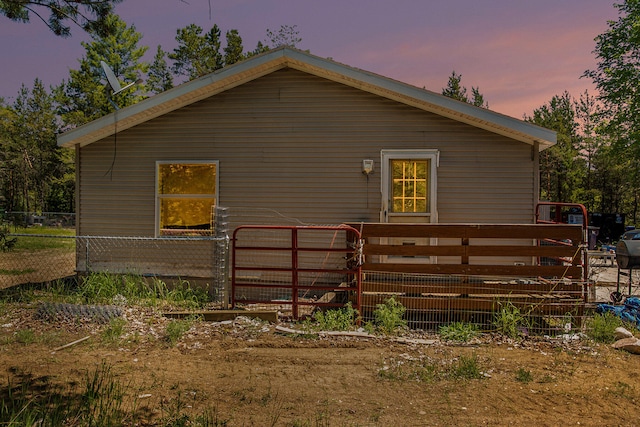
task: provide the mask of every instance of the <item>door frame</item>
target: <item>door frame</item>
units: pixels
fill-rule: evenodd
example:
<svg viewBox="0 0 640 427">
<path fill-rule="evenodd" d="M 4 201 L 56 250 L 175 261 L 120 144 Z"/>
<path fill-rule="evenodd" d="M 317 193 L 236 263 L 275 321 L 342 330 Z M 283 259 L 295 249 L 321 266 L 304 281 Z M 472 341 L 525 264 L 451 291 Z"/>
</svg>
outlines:
<svg viewBox="0 0 640 427">
<path fill-rule="evenodd" d="M 429 193 L 429 212 L 426 214 L 415 214 L 411 213 L 403 214 L 390 214 L 392 215 L 422 217 L 429 216 L 429 223 L 438 223 L 437 196 L 437 170 L 439 166 L 439 151 L 436 149 L 416 149 L 406 150 L 384 149 L 381 152 L 381 185 L 382 203 L 380 215 L 380 222 L 389 222 L 390 213 L 389 209 L 391 189 L 390 162 L 392 160 L 404 159 L 409 160 L 430 160 Z"/>
</svg>

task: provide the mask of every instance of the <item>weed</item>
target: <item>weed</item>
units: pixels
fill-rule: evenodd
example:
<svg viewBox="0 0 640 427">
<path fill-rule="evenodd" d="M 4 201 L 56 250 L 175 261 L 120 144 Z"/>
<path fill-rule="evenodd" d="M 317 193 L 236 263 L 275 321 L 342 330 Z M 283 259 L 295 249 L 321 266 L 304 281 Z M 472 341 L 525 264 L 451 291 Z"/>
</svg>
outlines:
<svg viewBox="0 0 640 427">
<path fill-rule="evenodd" d="M 437 361 L 429 358 L 423 359 L 408 359 L 392 360 L 383 364 L 383 366 L 378 372 L 379 378 L 387 380 L 398 381 L 414 381 L 430 383 L 431 382 L 447 380 L 464 380 L 481 379 L 483 376 L 477 356 L 467 356 L 463 355 L 459 357 L 451 360 Z"/>
<path fill-rule="evenodd" d="M 532 381 L 533 377 L 532 372 L 523 368 L 519 368 L 516 372 L 516 373 L 515 377 L 516 381 L 523 383 L 528 383 Z"/>
<path fill-rule="evenodd" d="M 614 314 L 609 312 L 606 312 L 602 314 L 597 314 L 592 318 L 590 320 L 587 325 L 587 335 L 596 342 L 605 343 L 613 343 L 615 339 L 614 332 L 616 328 L 624 325 L 624 322 Z"/>
<path fill-rule="evenodd" d="M 109 365 L 103 362 L 93 373 L 85 375 L 85 391 L 82 396 L 80 412 L 84 415 L 87 425 L 117 425 L 122 419 L 123 414 L 122 407 L 127 387 L 115 380 Z"/>
<path fill-rule="evenodd" d="M 127 415 L 122 408 L 125 392 L 128 388 L 114 378 L 108 365 L 104 363 L 92 373 L 86 372 L 84 384 L 84 389 L 80 391 L 77 383 L 71 384 L 67 388 L 51 383 L 48 377 L 35 378 L 28 374 L 19 374 L 20 382 L 15 386 L 10 381 L 0 400 L 0 425 L 20 426 L 51 425 L 83 425 L 92 426 L 121 425 Z M 130 419 L 135 414 L 129 414 Z"/>
<path fill-rule="evenodd" d="M 518 338 L 524 330 L 530 327 L 526 315 L 520 311 L 520 309 L 510 302 L 505 303 L 507 304 L 502 304 L 499 310 L 494 314 L 493 321 L 493 325 L 499 333 L 513 339 Z"/>
<path fill-rule="evenodd" d="M 109 323 L 102 332 L 102 340 L 108 343 L 113 343 L 117 342 L 124 332 L 124 328 L 127 322 L 121 318 L 117 317 L 111 319 Z"/>
<path fill-rule="evenodd" d="M 349 301 L 343 308 L 324 311 L 325 312 L 320 311 L 314 314 L 315 321 L 316 321 L 315 325 L 308 325 L 311 330 L 343 331 L 349 330 L 353 328 L 359 316 L 358 311 L 353 308 Z"/>
<path fill-rule="evenodd" d="M 13 237 L 10 237 L 10 231 L 8 225 L 2 224 L 0 227 L 0 251 L 7 252 L 13 249 L 17 242 L 17 238 Z"/>
<path fill-rule="evenodd" d="M 448 325 L 441 326 L 439 329 L 439 334 L 441 338 L 448 341 L 467 342 L 479 335 L 479 331 L 477 326 L 473 324 L 461 322 L 455 322 Z"/>
<path fill-rule="evenodd" d="M 617 397 L 626 399 L 632 402 L 634 401 L 635 393 L 634 387 L 624 382 L 617 381 L 612 388 L 611 387 L 609 393 Z"/>
<path fill-rule="evenodd" d="M 374 312 L 374 319 L 375 327 L 383 333 L 389 335 L 397 334 L 402 330 L 407 328 L 407 323 L 403 318 L 406 308 L 398 301 L 393 297 L 391 297 L 382 304 L 378 304 Z"/>
<path fill-rule="evenodd" d="M 18 330 L 15 332 L 15 336 L 16 342 L 26 345 L 33 343 L 36 341 L 36 337 L 34 331 L 33 331 L 29 329 L 21 329 L 23 330 Z"/>
<path fill-rule="evenodd" d="M 450 376 L 455 379 L 478 379 L 482 378 L 482 374 L 480 369 L 478 360 L 477 356 L 468 356 L 462 355 L 453 366 L 450 371 Z"/>
<path fill-rule="evenodd" d="M 166 331 L 166 339 L 170 346 L 175 346 L 181 338 L 191 327 L 198 318 L 193 316 L 182 319 L 172 320 L 167 324 Z"/>
</svg>

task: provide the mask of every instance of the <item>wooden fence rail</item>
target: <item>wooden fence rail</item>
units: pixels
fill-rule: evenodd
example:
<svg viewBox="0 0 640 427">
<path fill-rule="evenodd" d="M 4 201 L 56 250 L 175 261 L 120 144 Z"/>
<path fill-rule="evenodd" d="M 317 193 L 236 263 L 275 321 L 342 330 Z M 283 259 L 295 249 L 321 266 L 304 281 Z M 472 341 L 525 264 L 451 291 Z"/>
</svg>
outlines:
<svg viewBox="0 0 640 427">
<path fill-rule="evenodd" d="M 405 305 L 410 316 L 426 318 L 427 323 L 445 323 L 454 319 L 487 318 L 507 304 L 525 313 L 548 316 L 565 317 L 569 314 L 577 318 L 581 317 L 586 299 L 586 260 L 582 226 L 562 224 L 424 224 L 351 223 L 352 227 L 359 230 L 365 242 L 363 249 L 365 262 L 362 266 L 364 277 L 361 287 L 363 312 L 366 316 L 376 305 L 393 296 Z"/>
</svg>

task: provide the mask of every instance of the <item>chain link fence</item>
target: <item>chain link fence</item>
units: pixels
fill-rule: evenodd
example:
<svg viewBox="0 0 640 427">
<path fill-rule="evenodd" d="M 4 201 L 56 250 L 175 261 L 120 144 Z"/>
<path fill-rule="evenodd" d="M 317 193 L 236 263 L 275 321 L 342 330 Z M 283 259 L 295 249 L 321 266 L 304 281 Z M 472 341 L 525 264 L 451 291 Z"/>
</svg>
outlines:
<svg viewBox="0 0 640 427">
<path fill-rule="evenodd" d="M 211 236 L 155 238 L 141 237 L 77 236 L 55 236 L 40 234 L 23 234 L 15 233 L 8 236 L 19 243 L 10 251 L 0 252 L 0 289 L 29 283 L 44 283 L 96 272 L 105 272 L 117 274 L 131 274 L 143 276 L 193 281 L 207 286 L 212 296 L 220 302 L 226 301 L 227 293 L 229 238 Z"/>
</svg>

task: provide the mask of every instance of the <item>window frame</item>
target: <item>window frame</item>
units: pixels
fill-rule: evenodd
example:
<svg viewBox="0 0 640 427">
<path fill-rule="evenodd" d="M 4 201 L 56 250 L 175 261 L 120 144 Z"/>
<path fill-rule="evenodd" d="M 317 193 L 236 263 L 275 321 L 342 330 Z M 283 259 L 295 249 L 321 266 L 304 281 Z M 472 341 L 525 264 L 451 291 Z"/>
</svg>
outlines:
<svg viewBox="0 0 640 427">
<path fill-rule="evenodd" d="M 176 194 L 166 194 L 167 198 L 183 198 L 185 199 L 197 196 L 205 198 L 213 198 L 214 200 L 215 206 L 219 206 L 219 177 L 220 175 L 219 160 L 159 160 L 155 162 L 155 183 L 154 187 L 155 191 L 155 237 L 168 237 L 161 234 L 161 217 L 160 213 L 161 205 L 161 201 L 164 197 L 159 192 L 159 174 L 161 165 L 174 164 L 179 164 L 183 165 L 188 164 L 198 164 L 215 165 L 215 193 L 209 194 L 187 195 L 187 197 L 176 197 Z"/>
<path fill-rule="evenodd" d="M 435 149 L 414 149 L 412 150 L 381 150 L 381 157 L 382 170 L 381 183 L 381 187 L 383 207 L 382 218 L 383 222 L 389 222 L 389 216 L 422 217 L 429 217 L 429 222 L 434 223 L 438 222 L 437 202 L 437 170 L 439 166 L 439 150 Z M 412 212 L 408 213 L 404 212 L 398 213 L 392 211 L 392 196 L 393 188 L 391 164 L 392 160 L 426 160 L 430 161 L 429 168 L 429 180 L 427 188 L 428 192 L 427 197 L 429 201 L 427 212 Z"/>
</svg>

